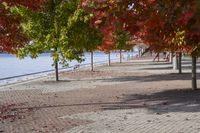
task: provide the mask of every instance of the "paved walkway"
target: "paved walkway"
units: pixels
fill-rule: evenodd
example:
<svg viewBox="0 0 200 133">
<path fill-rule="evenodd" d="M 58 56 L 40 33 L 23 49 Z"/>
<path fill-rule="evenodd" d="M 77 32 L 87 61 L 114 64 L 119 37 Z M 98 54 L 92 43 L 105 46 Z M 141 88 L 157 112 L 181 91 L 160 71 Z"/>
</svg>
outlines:
<svg viewBox="0 0 200 133">
<path fill-rule="evenodd" d="M 72 129 L 66 132 L 67 133 L 199 133 L 200 131 L 200 113 L 198 112 L 193 113 L 189 112 L 183 112 L 179 113 L 175 112 L 171 112 L 163 114 L 157 114 L 154 112 L 149 112 L 148 110 L 142 109 L 128 109 L 124 110 L 112 110 L 100 112 L 94 112 L 78 114 L 71 116 L 65 116 L 74 119 L 88 119 L 94 121 L 94 123 L 82 126 L 79 126 Z M 194 106 L 196 105 L 192 105 L 190 106 Z"/>
<path fill-rule="evenodd" d="M 152 62 L 151 59 L 144 59 L 112 64 L 111 67 L 106 66 L 95 68 L 96 71 L 92 73 L 86 70 L 64 73 L 61 74 L 61 81 L 57 83 L 51 78 L 33 81 L 21 84 L 0 88 L 0 132 L 13 133 L 35 133 L 40 132 L 45 133 L 49 132 L 62 133 L 155 133 L 200 133 L 200 91 L 191 91 L 191 83 L 190 64 L 189 59 L 183 62 L 184 66 L 183 70 L 184 74 L 177 74 L 177 70 L 172 70 L 172 64 L 165 62 Z M 197 84 L 200 84 L 199 79 Z"/>
</svg>

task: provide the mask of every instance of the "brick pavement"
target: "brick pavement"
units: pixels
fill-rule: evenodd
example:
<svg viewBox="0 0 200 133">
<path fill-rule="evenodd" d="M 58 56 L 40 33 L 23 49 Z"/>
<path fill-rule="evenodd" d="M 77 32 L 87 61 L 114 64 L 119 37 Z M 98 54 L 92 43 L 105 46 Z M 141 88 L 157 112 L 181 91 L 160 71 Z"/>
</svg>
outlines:
<svg viewBox="0 0 200 133">
<path fill-rule="evenodd" d="M 145 132 L 150 133 L 160 133 L 164 132 L 179 133 L 196 133 L 200 132 L 200 91 L 194 92 L 190 90 L 191 86 L 191 75 L 187 73 L 191 70 L 187 68 L 183 69 L 184 74 L 180 75 L 176 71 L 172 70 L 171 64 L 162 62 L 158 63 L 154 63 L 148 60 L 132 61 L 119 64 L 114 64 L 110 67 L 107 66 L 96 68 L 96 72 L 91 74 L 87 71 L 82 71 L 63 74 L 61 78 L 63 81 L 57 83 L 53 82 L 51 78 L 1 88 L 0 95 L 0 109 L 5 111 L 1 113 L 1 118 L 8 117 L 8 119 L 1 119 L 0 124 L 0 132 L 13 133 L 38 133 L 36 132 L 49 133 L 53 132 L 58 133 L 117 133 L 141 133 Z M 200 83 L 199 79 L 198 84 Z"/>
</svg>

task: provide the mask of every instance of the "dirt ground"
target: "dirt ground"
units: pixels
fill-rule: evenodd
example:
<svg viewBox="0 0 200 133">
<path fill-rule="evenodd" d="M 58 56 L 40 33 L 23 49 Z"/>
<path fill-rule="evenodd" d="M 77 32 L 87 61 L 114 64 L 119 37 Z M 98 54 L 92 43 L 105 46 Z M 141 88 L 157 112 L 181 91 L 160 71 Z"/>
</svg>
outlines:
<svg viewBox="0 0 200 133">
<path fill-rule="evenodd" d="M 4 87 L 0 88 L 0 133 L 47 133 L 78 132 L 88 132 L 90 130 L 81 128 L 89 125 L 94 127 L 99 125 L 90 125 L 95 123 L 96 119 L 88 119 L 85 117 L 75 118 L 74 116 L 78 114 L 97 113 L 95 116 L 99 113 L 106 112 L 111 115 L 117 111 L 138 110 L 145 110 L 153 114 L 152 118 L 165 115 L 167 117 L 160 118 L 161 123 L 167 119 L 168 119 L 167 114 L 170 118 L 172 112 L 174 116 L 174 120 L 179 120 L 178 114 L 183 113 L 189 113 L 198 114 L 200 111 L 200 91 L 191 91 L 191 75 L 188 66 L 190 62 L 186 60 L 184 64 L 183 74 L 177 74 L 177 70 L 172 70 L 172 66 L 171 63 L 160 61 L 162 62 L 152 62 L 152 58 L 143 58 L 139 60 L 132 60 L 121 63 L 113 63 L 110 67 L 106 66 L 96 67 L 94 73 L 86 69 L 69 72 L 61 73 L 61 81 L 57 82 L 51 77 Z M 115 126 L 124 124 L 117 123 L 111 127 L 107 126 L 108 132 L 116 132 Z M 147 119 L 150 117 L 145 117 L 138 120 L 144 120 L 147 124 L 153 120 Z M 185 121 L 196 117 L 186 114 L 186 115 Z M 192 131 L 198 132 L 200 125 L 196 125 Z M 110 118 L 105 118 L 98 121 L 106 121 L 108 124 Z M 120 132 L 130 132 L 126 129 L 117 129 Z M 81 127 L 79 130 L 73 131 L 74 128 L 78 128 Z M 142 131 L 134 129 L 135 132 L 142 132 Z M 90 132 L 97 132 L 93 128 Z M 103 133 L 105 132 L 100 130 L 98 132 Z M 137 114 L 138 117 L 143 114 Z M 197 84 L 200 84 L 199 79 Z M 197 121 L 191 121 L 195 123 Z"/>
</svg>

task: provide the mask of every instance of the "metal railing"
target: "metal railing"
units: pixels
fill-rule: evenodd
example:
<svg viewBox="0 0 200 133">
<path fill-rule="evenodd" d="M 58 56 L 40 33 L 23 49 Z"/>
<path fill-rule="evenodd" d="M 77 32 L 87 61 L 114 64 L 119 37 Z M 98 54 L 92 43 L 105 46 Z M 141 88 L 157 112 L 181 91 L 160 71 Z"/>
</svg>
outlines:
<svg viewBox="0 0 200 133">
<path fill-rule="evenodd" d="M 51 74 L 55 71 L 54 69 L 50 69 L 50 70 L 41 71 L 32 73 L 25 74 L 9 77 L 1 78 L 0 80 L 0 87 L 9 85 L 14 84 L 19 82 L 23 82 L 33 80 L 40 78 L 48 77 Z M 92 66 L 91 65 L 91 63 L 86 63 L 84 64 L 79 64 L 78 63 L 79 67 L 75 69 L 75 66 L 77 65 L 67 67 L 65 68 L 59 68 L 59 71 L 62 72 L 66 72 L 73 71 L 75 70 L 84 68 Z M 94 66 L 100 66 L 104 65 L 109 61 L 107 60 L 104 61 L 94 62 Z M 111 59 L 111 61 L 116 61 L 119 59 L 117 58 L 115 59 Z M 11 81 L 15 79 L 20 79 L 17 81 L 13 81 L 13 82 Z M 4 81 L 7 83 L 1 83 L 2 82 Z M 9 82 L 10 80 L 10 84 Z"/>
</svg>

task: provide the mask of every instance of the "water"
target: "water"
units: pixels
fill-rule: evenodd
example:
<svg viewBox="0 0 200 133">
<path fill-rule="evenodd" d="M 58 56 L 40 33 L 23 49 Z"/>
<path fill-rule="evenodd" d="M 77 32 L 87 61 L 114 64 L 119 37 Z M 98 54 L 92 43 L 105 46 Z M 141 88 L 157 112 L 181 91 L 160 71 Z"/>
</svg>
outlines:
<svg viewBox="0 0 200 133">
<path fill-rule="evenodd" d="M 15 56 L 6 54 L 0 54 L 0 85 L 7 83 L 8 81 L 12 81 L 19 80 L 19 76 L 20 77 L 24 75 L 30 74 L 47 71 L 52 70 L 54 69 L 52 65 L 53 63 L 49 53 L 43 53 L 45 54 L 41 54 L 38 58 L 34 59 L 29 58 L 31 57 L 26 57 L 25 59 L 21 60 L 17 59 Z M 101 52 L 95 52 L 94 55 L 94 63 L 100 62 L 104 61 L 104 62 L 108 61 L 108 55 Z M 85 53 L 84 55 L 85 61 L 80 64 L 89 64 L 90 62 L 90 53 Z M 111 60 L 118 60 L 119 58 L 119 53 L 111 53 Z M 125 59 L 131 55 L 131 56 L 137 54 L 135 53 L 131 53 L 125 52 L 124 51 L 123 56 Z M 69 63 L 69 67 L 76 65 L 79 62 L 73 61 Z M 59 67 L 62 68 L 61 64 Z M 11 78 L 11 77 L 15 77 L 16 78 Z"/>
</svg>

